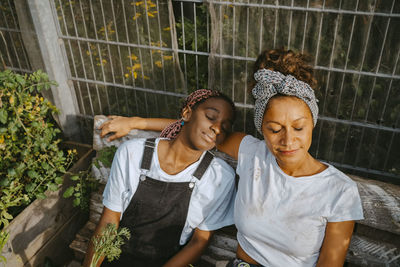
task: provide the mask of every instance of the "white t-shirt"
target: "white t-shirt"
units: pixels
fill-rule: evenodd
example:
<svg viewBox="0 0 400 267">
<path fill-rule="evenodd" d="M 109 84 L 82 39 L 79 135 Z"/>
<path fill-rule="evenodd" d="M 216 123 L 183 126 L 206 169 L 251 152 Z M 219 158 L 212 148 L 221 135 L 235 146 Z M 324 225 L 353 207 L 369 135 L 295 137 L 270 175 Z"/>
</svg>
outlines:
<svg viewBox="0 0 400 267">
<path fill-rule="evenodd" d="M 240 144 L 237 169 L 240 180 L 235 205 L 235 223 L 238 230 L 237 238 L 240 245 L 246 253 L 263 266 L 315 266 L 318 259 L 320 249 L 323 241 L 327 222 L 334 222 L 363 219 L 363 214 L 361 202 L 356 183 L 344 174 L 329 164 L 327 169 L 315 175 L 295 178 L 284 173 L 277 164 L 274 156 L 269 151 L 264 141 L 250 136 L 245 136 Z"/>
<path fill-rule="evenodd" d="M 205 153 L 201 157 L 198 161 L 192 164 L 181 172 L 175 175 L 170 175 L 164 172 L 160 167 L 157 150 L 159 139 L 156 139 L 156 147 L 155 147 L 150 170 L 147 174 L 150 178 L 168 182 L 184 182 L 195 181 L 195 186 L 192 193 L 189 205 L 186 221 L 180 240 L 181 245 L 185 244 L 191 236 L 196 227 L 202 230 L 215 230 L 225 226 L 233 224 L 233 213 L 235 194 L 235 174 L 233 169 L 225 162 L 221 159 L 215 157 L 210 164 L 200 181 L 192 175 L 198 166 Z M 123 213 L 128 206 L 139 184 L 139 178 L 141 173 L 140 168 L 144 147 L 145 139 L 133 139 L 122 144 L 118 149 L 114 157 L 109 178 L 103 194 L 103 205 L 109 209 L 114 211 Z"/>
</svg>

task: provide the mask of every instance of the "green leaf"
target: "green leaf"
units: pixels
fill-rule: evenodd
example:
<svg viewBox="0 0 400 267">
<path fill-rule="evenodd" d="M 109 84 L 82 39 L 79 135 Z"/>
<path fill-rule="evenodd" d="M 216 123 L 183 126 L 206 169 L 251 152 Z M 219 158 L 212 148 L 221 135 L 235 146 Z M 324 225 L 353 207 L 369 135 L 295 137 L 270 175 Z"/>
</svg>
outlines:
<svg viewBox="0 0 400 267">
<path fill-rule="evenodd" d="M 80 198 L 77 198 L 73 200 L 73 206 L 75 207 L 80 205 Z"/>
<path fill-rule="evenodd" d="M 25 190 L 28 192 L 31 192 L 36 188 L 37 184 L 35 183 L 30 183 L 25 186 Z"/>
<path fill-rule="evenodd" d="M 36 198 L 41 199 L 45 199 L 46 197 L 47 196 L 43 193 L 38 193 L 34 196 L 36 196 Z"/>
<path fill-rule="evenodd" d="M 6 124 L 8 116 L 8 114 L 6 110 L 5 109 L 1 109 L 0 112 L 0 121 L 1 123 Z"/>
<path fill-rule="evenodd" d="M 2 216 L 3 217 L 9 220 L 12 220 L 13 218 L 13 216 L 5 211 L 4 209 L 1 214 Z"/>
<path fill-rule="evenodd" d="M 54 191 L 58 190 L 58 185 L 54 183 L 49 183 L 48 185 L 48 189 L 52 191 Z"/>
<path fill-rule="evenodd" d="M 63 182 L 63 178 L 62 177 L 59 177 L 55 178 L 55 183 L 58 184 L 62 184 Z"/>
<path fill-rule="evenodd" d="M 69 186 L 63 194 L 63 197 L 66 198 L 67 198 L 71 197 L 74 192 L 74 188 L 75 187 L 71 186 L 70 187 Z"/>
<path fill-rule="evenodd" d="M 74 175 L 69 178 L 73 181 L 75 181 L 79 180 L 79 176 L 78 175 Z"/>
<path fill-rule="evenodd" d="M 27 173 L 30 178 L 34 178 L 38 177 L 38 176 L 37 172 L 33 170 L 29 170 Z"/>
<path fill-rule="evenodd" d="M 10 184 L 10 180 L 5 177 L 6 178 L 0 179 L 0 186 L 4 186 L 5 187 L 9 185 Z"/>
</svg>

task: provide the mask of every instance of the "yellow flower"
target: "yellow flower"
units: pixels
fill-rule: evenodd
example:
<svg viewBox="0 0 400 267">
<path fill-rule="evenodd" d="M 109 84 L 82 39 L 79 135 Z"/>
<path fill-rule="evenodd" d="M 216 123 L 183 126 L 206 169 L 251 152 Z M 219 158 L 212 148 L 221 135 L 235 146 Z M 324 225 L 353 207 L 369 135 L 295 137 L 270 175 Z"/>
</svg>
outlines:
<svg viewBox="0 0 400 267">
<path fill-rule="evenodd" d="M 140 68 L 141 66 L 141 64 L 137 63 L 135 63 L 132 68 L 132 70 L 135 70 Z"/>
<path fill-rule="evenodd" d="M 131 5 L 136 4 L 134 5 L 138 6 L 143 4 L 143 1 L 140 1 L 135 3 L 133 2 L 132 1 Z"/>
<path fill-rule="evenodd" d="M 136 55 L 132 53 L 130 56 L 126 56 L 129 58 L 133 60 L 137 60 L 137 56 Z"/>
<path fill-rule="evenodd" d="M 153 12 L 148 11 L 147 14 L 149 17 L 154 17 L 154 14 L 159 13 L 156 11 L 151 11 Z"/>
<path fill-rule="evenodd" d="M 145 75 L 143 75 L 143 78 L 146 80 L 150 80 L 150 77 L 149 77 Z"/>
<path fill-rule="evenodd" d="M 9 99 L 9 103 L 12 105 L 14 102 L 14 98 L 12 95 Z"/>
<path fill-rule="evenodd" d="M 135 17 L 134 15 L 133 20 L 135 20 L 141 16 L 141 13 L 137 12 L 136 11 Z"/>
<path fill-rule="evenodd" d="M 23 112 L 23 108 L 21 107 L 20 106 L 17 110 L 17 113 L 20 114 Z"/>
<path fill-rule="evenodd" d="M 127 72 L 124 76 L 127 78 L 129 78 L 129 74 Z"/>
<path fill-rule="evenodd" d="M 36 107 L 36 111 L 39 112 L 40 112 L 40 107 Z"/>
<path fill-rule="evenodd" d="M 162 63 L 159 59 L 158 61 L 155 61 L 155 65 L 160 68 L 162 68 Z"/>
<path fill-rule="evenodd" d="M 137 79 L 137 72 L 133 72 L 134 78 L 135 79 Z"/>
<path fill-rule="evenodd" d="M 73 153 L 77 154 L 75 153 L 77 153 L 77 150 L 75 149 L 73 149 Z"/>
<path fill-rule="evenodd" d="M 224 19 L 228 19 L 229 18 L 225 13 L 224 15 Z"/>
<path fill-rule="evenodd" d="M 0 137 L 0 144 L 4 143 L 4 137 L 2 134 Z"/>
<path fill-rule="evenodd" d="M 162 29 L 165 31 L 170 31 L 170 27 L 166 27 Z"/>
<path fill-rule="evenodd" d="M 44 100 L 44 98 L 42 97 L 40 97 L 40 101 L 43 102 Z"/>
<path fill-rule="evenodd" d="M 72 150 L 68 150 L 67 152 L 69 156 L 70 155 L 72 154 Z"/>
<path fill-rule="evenodd" d="M 106 58 L 105 60 L 104 58 L 102 61 L 102 64 L 106 64 L 107 62 Z"/>
<path fill-rule="evenodd" d="M 163 56 L 164 60 L 172 60 L 173 56 L 169 56 L 165 55 Z"/>
</svg>

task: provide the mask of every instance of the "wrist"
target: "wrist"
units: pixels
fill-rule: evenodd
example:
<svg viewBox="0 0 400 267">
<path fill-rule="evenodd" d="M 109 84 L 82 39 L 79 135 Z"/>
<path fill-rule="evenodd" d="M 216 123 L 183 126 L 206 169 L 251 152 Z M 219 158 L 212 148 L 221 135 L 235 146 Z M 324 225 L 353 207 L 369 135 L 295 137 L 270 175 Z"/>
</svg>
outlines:
<svg viewBox="0 0 400 267">
<path fill-rule="evenodd" d="M 129 129 L 131 130 L 136 129 L 140 129 L 140 130 L 144 129 L 143 122 L 144 122 L 143 118 L 139 117 L 131 117 L 129 121 Z"/>
</svg>

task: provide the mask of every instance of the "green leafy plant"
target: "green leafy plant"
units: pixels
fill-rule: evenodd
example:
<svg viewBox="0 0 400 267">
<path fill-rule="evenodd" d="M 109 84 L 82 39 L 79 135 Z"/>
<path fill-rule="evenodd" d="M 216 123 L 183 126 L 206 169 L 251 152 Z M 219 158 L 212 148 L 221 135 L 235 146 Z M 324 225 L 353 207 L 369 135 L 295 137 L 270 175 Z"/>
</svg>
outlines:
<svg viewBox="0 0 400 267">
<path fill-rule="evenodd" d="M 60 139 L 60 130 L 55 126 L 52 114 L 58 112 L 56 107 L 40 95 L 41 90 L 49 88 L 57 83 L 49 81 L 47 74 L 40 71 L 30 74 L 20 75 L 8 70 L 0 72 L 0 202 L 0 230 L 8 225 L 10 220 L 27 205 L 35 199 L 42 199 L 46 197 L 45 191 L 56 191 L 63 182 L 62 176 L 73 162 L 74 154 L 72 150 L 66 153 L 59 147 Z"/>
<path fill-rule="evenodd" d="M 114 156 L 117 150 L 117 147 L 115 146 L 109 146 L 111 147 L 106 147 L 98 151 L 97 157 L 96 158 L 94 162 L 94 165 L 98 168 L 100 168 L 99 162 L 101 162 L 103 166 L 107 168 L 111 167 Z"/>
<path fill-rule="evenodd" d="M 124 236 L 128 241 L 131 236 L 128 228 L 124 227 L 119 229 L 117 229 L 116 225 L 109 223 L 102 231 L 99 235 L 93 237 L 92 241 L 94 249 L 94 253 L 90 267 L 94 267 L 98 265 L 97 264 L 101 257 L 106 257 L 109 262 L 113 261 L 114 259 L 118 259 L 122 251 L 120 247 L 124 244 Z"/>
<path fill-rule="evenodd" d="M 99 183 L 95 178 L 90 175 L 90 170 L 82 171 L 77 174 L 70 176 L 70 179 L 76 183 L 69 187 L 64 191 L 63 196 L 65 198 L 74 197 L 73 204 L 74 207 L 79 206 L 83 210 L 88 210 L 89 208 L 90 196 L 91 192 L 96 191 L 98 188 Z"/>
<path fill-rule="evenodd" d="M 0 231 L 0 253 L 4 247 L 4 246 L 7 242 L 9 238 L 9 233 L 8 233 L 4 231 Z M 6 258 L 4 256 L 0 255 L 0 262 L 6 263 Z"/>
</svg>

